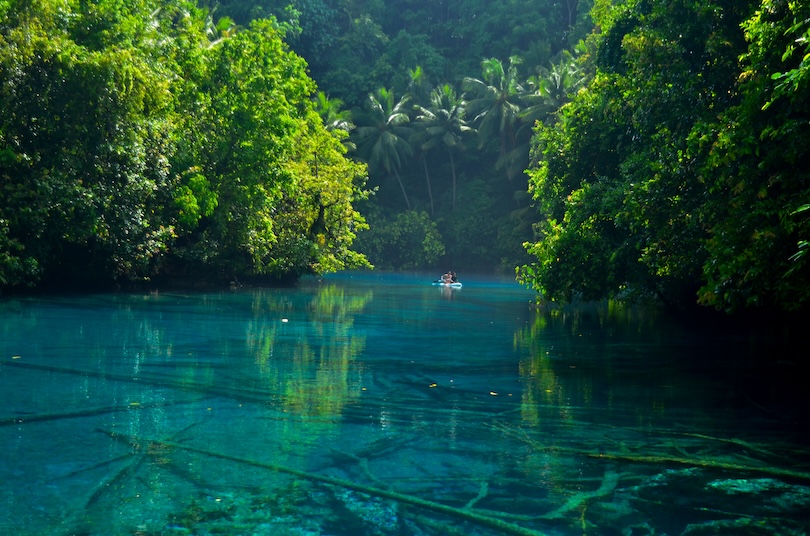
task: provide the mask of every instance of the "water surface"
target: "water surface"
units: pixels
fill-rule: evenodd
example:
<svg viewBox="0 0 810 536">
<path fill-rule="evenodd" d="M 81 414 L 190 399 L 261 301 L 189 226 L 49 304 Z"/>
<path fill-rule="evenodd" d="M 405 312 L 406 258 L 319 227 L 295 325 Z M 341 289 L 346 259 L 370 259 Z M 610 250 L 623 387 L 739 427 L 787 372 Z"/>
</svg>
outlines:
<svg viewBox="0 0 810 536">
<path fill-rule="evenodd" d="M 591 535 L 806 534 L 810 528 L 810 454 L 800 356 L 770 338 L 684 326 L 660 315 L 612 305 L 574 307 L 555 312 L 532 308 L 533 294 L 507 280 L 467 279 L 460 290 L 432 287 L 428 275 L 338 274 L 287 289 L 240 289 L 230 292 L 122 294 L 22 298 L 0 302 L 0 534 L 27 535 L 479 535 L 502 534 Z"/>
</svg>

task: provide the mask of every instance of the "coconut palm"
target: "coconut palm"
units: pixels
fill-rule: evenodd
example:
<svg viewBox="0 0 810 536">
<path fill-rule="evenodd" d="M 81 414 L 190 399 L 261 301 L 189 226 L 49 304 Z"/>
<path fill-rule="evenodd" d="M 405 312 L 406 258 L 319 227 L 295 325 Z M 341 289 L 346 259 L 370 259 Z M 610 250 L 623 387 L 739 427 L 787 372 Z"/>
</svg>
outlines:
<svg viewBox="0 0 810 536">
<path fill-rule="evenodd" d="M 410 211 L 411 205 L 399 172 L 405 159 L 413 155 L 408 139 L 412 133 L 412 129 L 406 126 L 410 120 L 407 110 L 408 96 L 396 101 L 393 89 L 380 88 L 375 94 L 369 95 L 365 112 L 358 119 L 359 126 L 355 129 L 353 138 L 357 141 L 358 155 L 368 163 L 370 172 L 394 174 L 399 184 L 407 207 Z"/>
<path fill-rule="evenodd" d="M 576 60 L 568 51 L 564 51 L 557 64 L 552 63 L 550 70 L 542 70 L 538 79 L 538 93 L 543 97 L 550 107 L 556 110 L 570 100 L 571 96 L 580 88 L 584 86 L 586 79 L 584 72 L 579 67 Z"/>
<path fill-rule="evenodd" d="M 408 84 L 407 94 L 412 102 L 419 105 L 427 105 L 430 101 L 430 95 L 432 88 L 425 72 L 419 65 L 414 69 L 409 69 L 408 72 L 410 80 Z"/>
<path fill-rule="evenodd" d="M 208 39 L 207 47 L 212 47 L 217 45 L 225 39 L 234 35 L 239 28 L 231 17 L 225 16 L 215 20 L 216 7 L 208 11 L 205 20 L 205 32 Z"/>
<path fill-rule="evenodd" d="M 536 122 L 548 122 L 560 108 L 570 100 L 571 96 L 585 84 L 586 76 L 577 64 L 577 60 L 568 52 L 564 51 L 557 63 L 551 63 L 551 69 L 539 68 L 537 74 L 529 77 L 524 85 L 525 91 L 523 99 L 527 106 L 518 114 L 521 122 L 516 133 L 517 144 L 513 160 L 523 163 L 528 153 L 530 142 Z"/>
<path fill-rule="evenodd" d="M 322 91 L 318 91 L 316 95 L 315 106 L 316 110 L 322 118 L 324 125 L 328 131 L 341 130 L 350 133 L 355 127 L 351 120 L 351 111 L 342 109 L 343 101 L 336 98 L 330 98 Z"/>
<path fill-rule="evenodd" d="M 467 112 L 473 116 L 473 122 L 478 122 L 478 131 L 481 148 L 496 137 L 499 141 L 499 158 L 503 160 L 515 146 L 515 135 L 520 113 L 524 105 L 522 99 L 525 90 L 518 80 L 517 66 L 521 60 L 514 55 L 510 60 L 508 68 L 504 68 L 503 63 L 495 57 L 482 61 L 482 80 L 466 77 L 463 81 L 463 88 L 474 96 L 467 104 Z"/>
<path fill-rule="evenodd" d="M 322 91 L 318 91 L 315 98 L 315 109 L 321 118 L 327 131 L 336 133 L 338 131 L 347 133 L 338 135 L 344 146 L 349 150 L 357 149 L 354 144 L 350 139 L 345 137 L 346 134 L 350 134 L 355 128 L 352 118 L 351 111 L 343 109 L 343 101 L 337 98 L 331 99 Z"/>
<path fill-rule="evenodd" d="M 476 131 L 468 125 L 465 119 L 466 111 L 466 103 L 462 97 L 457 95 L 453 87 L 448 84 L 444 84 L 434 89 L 430 95 L 430 108 L 418 105 L 414 107 L 417 113 L 416 121 L 420 126 L 420 148 L 426 152 L 437 147 L 444 147 L 447 152 L 451 169 L 452 181 L 452 205 L 455 209 L 457 176 L 453 153 L 457 150 L 463 149 L 463 139 Z"/>
</svg>

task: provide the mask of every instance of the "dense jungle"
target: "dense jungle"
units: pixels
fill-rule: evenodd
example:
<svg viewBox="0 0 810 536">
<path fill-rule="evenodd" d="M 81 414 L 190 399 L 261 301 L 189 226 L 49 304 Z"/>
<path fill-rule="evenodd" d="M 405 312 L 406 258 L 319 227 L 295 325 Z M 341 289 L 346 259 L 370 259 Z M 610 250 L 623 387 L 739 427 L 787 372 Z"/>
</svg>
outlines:
<svg viewBox="0 0 810 536">
<path fill-rule="evenodd" d="M 136 283 L 284 281 L 352 268 L 512 273 L 546 300 L 649 299 L 672 306 L 724 311 L 807 311 L 810 300 L 810 127 L 810 4 L 796 0 L 224 0 L 218 3 L 177 0 L 0 0 L 0 286 L 4 292 L 38 289 L 121 287 Z"/>
</svg>

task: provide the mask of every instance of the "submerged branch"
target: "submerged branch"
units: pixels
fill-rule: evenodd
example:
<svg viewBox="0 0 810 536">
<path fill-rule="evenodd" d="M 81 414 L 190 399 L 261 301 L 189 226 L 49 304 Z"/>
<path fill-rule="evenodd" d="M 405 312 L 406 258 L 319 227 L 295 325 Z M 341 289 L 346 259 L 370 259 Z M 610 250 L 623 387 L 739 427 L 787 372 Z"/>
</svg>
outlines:
<svg viewBox="0 0 810 536">
<path fill-rule="evenodd" d="M 143 375 L 139 376 L 101 372 L 97 371 L 76 369 L 39 364 L 4 361 L 1 366 L 6 366 L 48 372 L 54 372 L 113 381 L 132 383 L 153 387 L 160 387 L 220 396 L 239 401 L 264 403 L 281 399 L 280 395 L 265 390 L 245 388 L 234 389 L 221 387 L 214 385 L 188 381 L 182 381 L 164 377 L 151 377 Z"/>
<path fill-rule="evenodd" d="M 194 403 L 204 399 L 198 399 L 191 400 L 177 400 L 148 403 L 134 403 L 110 406 L 91 408 L 67 412 L 47 413 L 42 413 L 11 417 L 4 417 L 0 418 L 0 426 L 16 425 L 37 422 L 86 417 L 111 413 L 170 406 L 182 404 Z"/>
<path fill-rule="evenodd" d="M 104 478 L 85 496 L 82 507 L 75 510 L 67 520 L 61 523 L 65 536 L 85 533 L 83 526 L 86 520 L 89 509 L 111 490 L 118 490 L 118 484 L 134 473 L 150 455 L 154 457 L 154 453 L 140 445 L 134 446 L 132 442 L 126 443 L 131 447 L 131 451 L 112 460 L 93 466 L 98 467 L 120 460 L 126 462 Z M 199 424 L 199 422 L 193 422 L 172 434 L 171 438 L 175 439 Z"/>
<path fill-rule="evenodd" d="M 90 472 L 127 459 L 134 455 L 131 453 L 127 453 L 120 456 L 99 462 L 87 467 L 75 470 L 63 475 L 58 476 L 50 479 L 46 482 L 50 483 L 74 477 L 84 473 Z"/>
<path fill-rule="evenodd" d="M 64 520 L 60 522 L 59 527 L 52 527 L 49 534 L 60 534 L 67 536 L 86 533 L 85 526 L 87 522 L 87 510 L 103 496 L 109 489 L 115 489 L 117 483 L 122 481 L 138 467 L 144 458 L 139 454 L 129 453 L 115 460 L 126 461 L 114 471 L 103 478 L 81 499 L 82 506 L 73 510 Z"/>
<path fill-rule="evenodd" d="M 769 466 L 733 463 L 716 460 L 657 454 L 641 454 L 610 452 L 596 452 L 589 450 L 558 446 L 551 446 L 545 445 L 532 438 L 522 430 L 518 430 L 502 425 L 494 425 L 493 428 L 525 443 L 538 451 L 554 451 L 600 459 L 652 464 L 676 464 L 743 472 L 756 473 L 768 476 L 810 481 L 810 473 Z M 704 438 L 720 441 L 720 439 L 704 436 Z M 728 440 L 736 444 L 741 444 L 733 440 Z"/>
<path fill-rule="evenodd" d="M 176 443 L 142 438 L 104 430 L 99 430 L 111 437 L 121 439 L 135 444 L 144 443 L 149 443 L 163 447 L 172 448 L 250 466 L 295 476 L 309 481 L 348 489 L 368 495 L 392 500 L 404 504 L 410 505 L 496 529 L 506 534 L 521 536 L 542 536 L 542 534 L 531 529 L 469 511 L 413 496 L 393 491 L 360 484 L 350 481 L 308 472 L 287 467 L 229 455 Z"/>
<path fill-rule="evenodd" d="M 760 473 L 768 476 L 779 477 L 810 481 L 810 473 L 775 467 L 759 466 L 738 464 L 713 460 L 687 458 L 659 455 L 644 455 L 609 453 L 602 452 L 598 453 L 568 448 L 560 450 L 593 458 L 627 461 L 641 463 L 660 464 L 671 463 L 743 472 Z"/>
<path fill-rule="evenodd" d="M 488 493 L 488 481 L 483 481 L 480 486 L 478 494 L 464 505 L 463 510 L 469 510 L 473 508 L 478 502 L 486 497 Z"/>
<path fill-rule="evenodd" d="M 733 444 L 741 447 L 750 451 L 755 452 L 768 457 L 779 458 L 775 453 L 751 443 L 737 438 L 724 438 L 689 432 L 678 432 L 679 435 L 712 441 Z"/>
<path fill-rule="evenodd" d="M 578 493 L 573 496 L 564 504 L 555 510 L 541 516 L 542 519 L 558 519 L 563 517 L 570 512 L 579 509 L 584 503 L 594 499 L 603 497 L 613 493 L 619 481 L 620 475 L 612 471 L 607 471 L 599 488 L 595 491 Z"/>
</svg>

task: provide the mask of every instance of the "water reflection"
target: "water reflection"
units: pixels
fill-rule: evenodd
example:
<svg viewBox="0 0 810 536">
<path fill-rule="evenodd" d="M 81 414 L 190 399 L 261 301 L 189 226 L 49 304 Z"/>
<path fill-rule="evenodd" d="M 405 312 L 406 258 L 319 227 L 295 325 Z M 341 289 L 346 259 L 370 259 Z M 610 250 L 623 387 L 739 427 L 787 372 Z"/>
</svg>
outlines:
<svg viewBox="0 0 810 536">
<path fill-rule="evenodd" d="M 803 486 L 785 488 L 772 478 L 786 475 L 807 482 L 810 476 L 778 461 L 776 453 L 795 446 L 806 460 L 807 451 L 799 437 L 784 429 L 774 437 L 769 432 L 783 418 L 803 420 L 807 413 L 779 405 L 757 403 L 745 390 L 748 374 L 756 374 L 763 391 L 778 381 L 787 392 L 797 386 L 779 374 L 773 376 L 760 360 L 751 368 L 750 352 L 763 344 L 753 334 L 729 335 L 711 328 L 691 329 L 658 316 L 656 312 L 610 303 L 539 311 L 531 324 L 515 332 L 515 346 L 525 351 L 518 367 L 523 386 L 519 424 L 499 424 L 496 429 L 530 447 L 522 466 L 527 475 L 539 477 L 562 505 L 541 516 L 545 519 L 571 518 L 578 512 L 582 534 L 620 533 L 654 534 L 666 527 L 678 534 L 791 534 L 804 532 L 806 523 L 788 521 L 798 511 L 791 507 L 769 520 L 735 504 L 737 498 L 705 490 L 736 488 L 752 502 L 757 494 L 774 492 L 786 501 L 786 493 L 799 493 L 801 505 L 810 505 L 810 488 Z M 668 499 L 689 505 L 675 508 L 689 521 L 682 525 L 660 510 Z M 592 499 L 612 495 L 612 507 Z M 656 491 L 672 485 L 672 496 Z M 695 512 L 711 510 L 716 513 L 703 518 Z M 622 481 L 633 485 L 620 492 L 617 487 Z M 654 513 L 647 501 L 655 501 L 660 511 Z M 770 350 L 778 351 L 778 339 Z"/>
<path fill-rule="evenodd" d="M 254 357 L 261 386 L 283 395 L 285 410 L 308 416 L 339 417 L 343 407 L 360 394 L 360 380 L 355 358 L 365 348 L 365 338 L 354 330 L 354 317 L 361 313 L 374 294 L 371 290 L 358 294 L 347 294 L 345 289 L 332 284 L 318 285 L 309 302 L 302 305 L 303 311 L 299 311 L 291 301 L 266 293 L 254 293 L 252 309 L 254 316 L 247 329 L 248 353 Z"/>
<path fill-rule="evenodd" d="M 803 508 L 810 506 L 807 446 L 797 430 L 804 414 L 768 404 L 750 386 L 746 357 L 762 346 L 687 329 L 644 311 L 610 303 L 558 310 L 532 310 L 526 290 L 501 282 L 466 280 L 464 289 L 448 295 L 416 278 L 384 276 L 308 280 L 295 289 L 257 289 L 218 294 L 117 295 L 7 301 L 0 303 L 0 435 L 5 456 L 0 464 L 0 499 L 9 506 L 0 515 L 0 534 L 309 534 L 394 536 L 446 534 L 454 528 L 467 536 L 505 534 L 560 535 L 745 534 L 744 522 L 756 523 L 762 534 L 801 534 Z M 766 387 L 768 379 L 759 373 L 753 385 Z M 722 351 L 739 357 L 731 368 Z"/>
<path fill-rule="evenodd" d="M 647 426 L 665 421 L 672 407 L 688 407 L 688 401 L 676 399 L 678 391 L 689 397 L 700 391 L 705 379 L 690 374 L 689 364 L 694 356 L 679 355 L 678 341 L 684 342 L 685 335 L 677 325 L 667 323 L 654 311 L 613 302 L 559 309 L 540 310 L 531 324 L 515 333 L 516 346 L 526 351 L 520 362 L 520 376 L 524 385 L 522 415 L 527 425 L 540 425 L 544 412 L 553 411 L 547 417 L 564 422 L 575 420 L 575 412 L 599 415 L 601 422 L 622 425 Z M 689 384 L 689 391 L 678 388 Z M 721 395 L 714 386 L 716 396 Z"/>
</svg>

